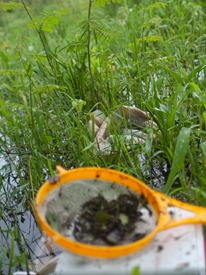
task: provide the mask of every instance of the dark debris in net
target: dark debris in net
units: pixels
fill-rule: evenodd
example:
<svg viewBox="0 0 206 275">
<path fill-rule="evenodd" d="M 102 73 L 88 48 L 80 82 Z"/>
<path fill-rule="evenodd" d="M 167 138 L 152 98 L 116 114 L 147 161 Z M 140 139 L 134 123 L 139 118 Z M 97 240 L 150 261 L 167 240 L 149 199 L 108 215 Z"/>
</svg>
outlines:
<svg viewBox="0 0 206 275">
<path fill-rule="evenodd" d="M 78 217 L 74 222 L 73 230 L 73 234 L 76 240 L 83 243 L 98 245 L 107 245 L 111 246 L 118 245 L 124 243 L 130 243 L 138 240 L 145 237 L 146 233 L 136 233 L 136 227 L 138 226 L 138 222 L 142 222 L 141 218 L 142 214 L 138 209 L 140 209 L 140 206 L 147 205 L 146 201 L 143 197 L 139 197 L 132 194 L 121 194 L 118 198 L 108 201 L 101 195 L 96 196 L 87 202 L 82 206 L 82 210 Z"/>
</svg>

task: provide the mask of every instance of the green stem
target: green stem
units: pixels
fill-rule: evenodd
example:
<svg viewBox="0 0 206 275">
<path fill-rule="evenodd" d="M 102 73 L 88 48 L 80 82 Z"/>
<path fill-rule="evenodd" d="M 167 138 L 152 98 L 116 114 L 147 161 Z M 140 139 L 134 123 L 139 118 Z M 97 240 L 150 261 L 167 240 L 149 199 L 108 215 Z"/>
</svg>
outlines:
<svg viewBox="0 0 206 275">
<path fill-rule="evenodd" d="M 96 97 L 97 101 L 99 101 L 98 93 L 96 92 L 97 90 L 95 87 L 95 83 L 92 70 L 91 63 L 91 31 L 90 22 L 91 16 L 92 4 L 92 0 L 89 0 L 88 12 L 87 21 L 87 36 L 88 34 L 87 41 L 87 49 L 88 61 L 88 65 L 89 73 L 91 78 L 93 89 L 94 92 Z"/>
<path fill-rule="evenodd" d="M 91 51 L 90 47 L 91 43 L 91 31 L 90 24 L 91 14 L 92 4 L 92 0 L 89 0 L 88 13 L 88 19 L 87 17 L 88 22 L 87 29 L 88 35 L 87 46 L 88 62 L 88 66 L 91 77 L 93 80 L 93 76 L 91 66 Z"/>
</svg>

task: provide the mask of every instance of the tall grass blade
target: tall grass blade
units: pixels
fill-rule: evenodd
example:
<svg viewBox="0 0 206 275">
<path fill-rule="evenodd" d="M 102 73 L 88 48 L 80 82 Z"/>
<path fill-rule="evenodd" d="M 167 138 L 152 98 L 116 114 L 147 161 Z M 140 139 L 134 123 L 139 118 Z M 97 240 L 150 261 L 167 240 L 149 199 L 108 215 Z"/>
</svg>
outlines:
<svg viewBox="0 0 206 275">
<path fill-rule="evenodd" d="M 200 146 L 202 150 L 203 155 L 206 161 L 206 141 L 202 143 L 201 142 Z"/>
<path fill-rule="evenodd" d="M 163 189 L 163 192 L 168 193 L 169 193 L 170 190 L 174 181 L 176 175 L 182 168 L 184 166 L 184 162 L 187 151 L 188 150 L 190 137 L 191 130 L 192 129 L 183 127 L 180 131 L 178 136 L 175 148 L 172 164 L 170 173 L 169 174 L 166 184 Z"/>
<path fill-rule="evenodd" d="M 14 253 L 15 249 L 15 239 L 13 233 L 11 236 L 11 244 L 9 256 L 9 267 L 8 274 L 11 274 L 11 272 L 13 265 L 14 257 L 15 257 Z"/>
</svg>

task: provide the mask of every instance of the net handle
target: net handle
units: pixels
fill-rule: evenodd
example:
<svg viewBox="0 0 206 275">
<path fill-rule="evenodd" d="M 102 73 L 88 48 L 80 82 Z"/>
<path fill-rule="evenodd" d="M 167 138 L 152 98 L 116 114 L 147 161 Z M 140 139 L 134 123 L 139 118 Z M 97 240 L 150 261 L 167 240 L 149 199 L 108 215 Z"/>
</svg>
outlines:
<svg viewBox="0 0 206 275">
<path fill-rule="evenodd" d="M 171 216 L 168 210 L 166 214 L 168 216 L 169 214 L 169 219 L 167 220 L 165 219 L 166 223 L 160 227 L 162 228 L 159 228 L 160 231 L 163 230 L 182 225 L 191 224 L 206 224 L 206 208 L 196 206 L 186 203 L 180 201 L 169 197 L 163 194 L 156 191 L 153 191 L 158 198 L 160 202 L 160 209 L 167 209 L 172 206 L 176 207 L 180 209 L 188 211 L 194 214 L 194 216 L 186 218 L 178 219 L 177 220 L 173 219 L 172 214 Z"/>
</svg>

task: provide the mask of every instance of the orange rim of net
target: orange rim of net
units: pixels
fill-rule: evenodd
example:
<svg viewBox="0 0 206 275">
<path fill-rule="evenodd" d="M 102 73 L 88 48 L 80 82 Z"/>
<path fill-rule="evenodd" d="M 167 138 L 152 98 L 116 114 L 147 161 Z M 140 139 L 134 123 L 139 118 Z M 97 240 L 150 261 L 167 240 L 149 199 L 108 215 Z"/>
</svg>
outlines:
<svg viewBox="0 0 206 275">
<path fill-rule="evenodd" d="M 43 184 L 39 190 L 36 197 L 36 212 L 39 224 L 43 231 L 56 243 L 67 250 L 72 252 L 83 256 L 105 258 L 111 258 L 123 256 L 137 251 L 146 246 L 157 233 L 165 222 L 165 220 L 161 219 L 162 209 L 161 202 L 152 190 L 139 180 L 133 177 L 123 173 L 114 170 L 102 168 L 91 167 L 87 168 L 79 168 L 71 170 L 64 170 L 62 169 L 59 175 L 58 181 L 54 184 L 48 181 Z M 92 179 L 105 180 L 113 182 L 120 184 L 134 191 L 139 195 L 143 195 L 155 212 L 157 221 L 157 225 L 151 232 L 141 239 L 137 241 L 127 244 L 116 246 L 103 246 L 91 245 L 83 243 L 78 242 L 70 239 L 62 235 L 58 232 L 53 229 L 47 222 L 43 216 L 41 212 L 41 206 L 44 200 L 49 193 L 56 188 L 64 184 L 68 184 L 73 181 L 81 179 Z"/>
</svg>

